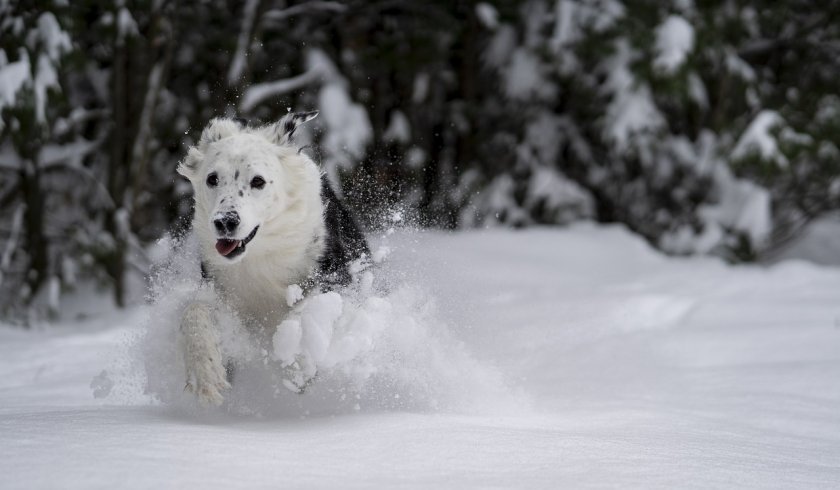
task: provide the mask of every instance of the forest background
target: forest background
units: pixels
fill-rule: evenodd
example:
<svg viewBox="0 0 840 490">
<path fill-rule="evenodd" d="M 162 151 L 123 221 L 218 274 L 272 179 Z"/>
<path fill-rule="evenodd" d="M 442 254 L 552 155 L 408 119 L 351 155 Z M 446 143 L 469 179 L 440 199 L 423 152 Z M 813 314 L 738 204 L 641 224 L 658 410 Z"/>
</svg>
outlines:
<svg viewBox="0 0 840 490">
<path fill-rule="evenodd" d="M 256 122 L 275 121 L 289 110 L 320 110 L 308 133 L 309 151 L 369 229 L 376 229 L 384 216 L 399 208 L 418 226 L 450 228 L 562 225 L 581 220 L 623 224 L 656 247 L 670 254 L 715 254 L 733 261 L 764 260 L 802 232 L 807 223 L 840 207 L 840 2 L 787 2 L 589 0 L 467 1 L 273 1 L 0 1 L 0 316 L 21 321 L 56 313 L 61 294 L 90 279 L 110 291 L 119 306 L 128 303 L 131 277 L 144 277 L 153 261 L 147 247 L 165 234 L 183 229 L 190 213 L 190 186 L 176 175 L 174 167 L 211 117 L 236 116 Z"/>
</svg>

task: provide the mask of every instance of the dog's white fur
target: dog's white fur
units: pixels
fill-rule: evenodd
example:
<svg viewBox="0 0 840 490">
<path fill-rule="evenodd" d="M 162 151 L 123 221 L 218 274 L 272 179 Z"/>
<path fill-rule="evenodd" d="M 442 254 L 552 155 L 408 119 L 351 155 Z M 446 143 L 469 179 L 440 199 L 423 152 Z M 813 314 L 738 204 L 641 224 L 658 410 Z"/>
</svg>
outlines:
<svg viewBox="0 0 840 490">
<path fill-rule="evenodd" d="M 193 183 L 195 212 L 192 227 L 200 245 L 203 262 L 221 297 L 255 330 L 268 330 L 277 326 L 289 310 L 284 300 L 288 286 L 302 282 L 312 270 L 323 250 L 325 229 L 321 196 L 321 174 L 315 163 L 291 144 L 289 126 L 286 117 L 278 123 L 258 128 L 247 128 L 229 119 L 216 119 L 206 127 L 197 146 L 190 149 L 177 171 Z M 214 320 L 214 306 L 207 302 L 196 301 L 185 308 L 181 325 L 188 388 L 204 403 L 218 405 L 223 401 L 222 392 L 228 388 Z M 233 259 L 221 255 L 214 247 L 219 236 L 213 224 L 214 219 L 230 211 L 237 212 L 241 220 L 234 238 L 243 239 L 258 225 L 258 230 L 241 255 Z M 255 175 L 265 180 L 263 189 L 252 188 L 250 184 Z M 207 186 L 206 179 L 212 173 L 219 177 L 216 187 Z"/>
</svg>

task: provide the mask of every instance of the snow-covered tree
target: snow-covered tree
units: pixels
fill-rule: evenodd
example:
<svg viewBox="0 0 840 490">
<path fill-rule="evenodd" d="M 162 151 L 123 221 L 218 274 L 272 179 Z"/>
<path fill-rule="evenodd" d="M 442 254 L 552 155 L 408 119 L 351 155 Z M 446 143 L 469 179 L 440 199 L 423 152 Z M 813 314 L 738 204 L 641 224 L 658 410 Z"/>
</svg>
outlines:
<svg viewBox="0 0 840 490">
<path fill-rule="evenodd" d="M 152 0 L 75 1 L 71 2 L 0 2 L 0 293 L 3 310 L 55 308 L 59 292 L 84 275 L 110 286 L 119 305 L 126 301 L 132 276 L 147 269 L 144 247 L 166 231 L 188 222 L 190 186 L 176 177 L 173 167 L 212 116 L 241 116 L 259 123 L 278 119 L 289 110 L 319 109 L 322 115 L 307 128 L 311 154 L 368 226 L 396 206 L 415 210 L 421 224 L 443 227 L 561 225 L 582 219 L 622 223 L 665 251 L 681 254 L 715 253 L 737 261 L 762 258 L 820 214 L 840 207 L 840 104 L 835 87 L 839 72 L 840 9 L 832 1 L 817 9 L 802 0 L 760 3 L 631 0 L 337 1 L 270 0 L 179 2 Z"/>
<path fill-rule="evenodd" d="M 4 217 L 1 223 L 2 243 L 0 257 L 0 307 L 7 311 L 21 304 L 28 305 L 37 300 L 51 311 L 55 310 L 61 282 L 72 282 L 75 274 L 72 244 L 62 238 L 71 233 L 80 218 L 69 211 L 86 197 L 86 191 L 95 186 L 96 179 L 87 173 L 79 162 L 96 147 L 96 142 L 85 139 L 78 131 L 78 121 L 83 115 L 68 105 L 66 95 L 66 78 L 62 76 L 62 65 L 74 49 L 66 27 L 59 22 L 66 10 L 58 1 L 47 10 L 29 2 L 13 3 L 5 2 L 0 5 L 0 99 L 0 208 Z"/>
</svg>

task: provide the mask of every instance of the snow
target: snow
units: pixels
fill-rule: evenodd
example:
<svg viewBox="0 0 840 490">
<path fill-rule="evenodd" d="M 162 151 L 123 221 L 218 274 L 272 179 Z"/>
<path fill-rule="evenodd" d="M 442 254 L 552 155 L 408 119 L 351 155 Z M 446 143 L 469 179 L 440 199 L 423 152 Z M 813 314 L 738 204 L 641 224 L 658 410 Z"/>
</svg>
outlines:
<svg viewBox="0 0 840 490">
<path fill-rule="evenodd" d="M 755 71 L 750 64 L 737 55 L 732 48 L 727 48 L 725 52 L 725 58 L 724 62 L 726 67 L 729 72 L 739 77 L 746 82 L 754 82 L 757 78 Z"/>
<path fill-rule="evenodd" d="M 482 53 L 482 60 L 484 64 L 497 70 L 503 70 L 509 63 L 510 58 L 516 46 L 516 31 L 512 26 L 504 25 L 497 29 L 492 37 L 487 48 Z"/>
<path fill-rule="evenodd" d="M 518 48 L 513 51 L 510 61 L 510 65 L 506 67 L 502 71 L 504 82 L 505 95 L 512 100 L 522 100 L 531 98 L 546 99 L 553 97 L 556 88 L 547 82 L 543 67 L 536 55 L 525 48 Z"/>
<path fill-rule="evenodd" d="M 579 34 L 577 27 L 574 23 L 575 17 L 576 4 L 569 0 L 558 0 L 555 9 L 555 16 L 556 20 L 555 27 L 551 41 L 552 46 L 558 51 L 568 44 L 578 40 Z"/>
<path fill-rule="evenodd" d="M 281 8 L 270 8 L 262 14 L 260 20 L 263 25 L 275 28 L 282 28 L 288 26 L 288 19 L 303 14 L 316 11 L 330 11 L 336 13 L 340 13 L 346 11 L 348 7 L 338 2 L 313 0 L 308 2 L 287 7 Z"/>
<path fill-rule="evenodd" d="M 817 264 L 840 266 L 840 217 L 836 212 L 819 217 L 807 225 L 801 235 L 797 237 L 780 252 L 776 260 L 787 260 L 796 259 L 807 260 Z"/>
<path fill-rule="evenodd" d="M 580 69 L 580 63 L 573 49 L 575 45 L 582 37 L 582 31 L 587 27 L 583 25 L 583 18 L 587 16 L 583 11 L 587 8 L 569 0 L 557 0 L 554 13 L 555 21 L 554 30 L 549 45 L 556 55 L 559 72 L 565 75 L 571 75 Z"/>
<path fill-rule="evenodd" d="M 260 103 L 268 99 L 299 90 L 317 81 L 319 74 L 315 71 L 308 71 L 299 75 L 289 78 L 251 85 L 245 90 L 240 103 L 240 109 L 246 112 L 253 110 Z"/>
<path fill-rule="evenodd" d="M 524 145 L 526 149 L 532 151 L 537 161 L 544 166 L 556 161 L 562 141 L 558 135 L 563 133 L 563 119 L 547 112 L 541 112 L 531 121 L 527 125 L 525 129 Z"/>
<path fill-rule="evenodd" d="M 680 164 L 689 166 L 699 175 L 707 178 L 711 188 L 710 199 L 695 210 L 700 226 L 682 225 L 660 237 L 659 244 L 662 249 L 678 254 L 690 254 L 727 253 L 726 249 L 739 248 L 742 244 L 737 241 L 744 237 L 754 252 L 763 252 L 769 243 L 773 227 L 772 199 L 769 190 L 749 180 L 737 178 L 728 162 L 720 155 L 721 141 L 711 131 L 702 131 L 695 142 L 683 137 L 671 138 L 668 142 L 669 150 Z"/>
<path fill-rule="evenodd" d="M 49 12 L 45 12 L 38 17 L 38 36 L 45 54 L 52 62 L 57 62 L 63 53 L 71 50 L 72 44 L 69 35 L 62 30 L 57 20 L 53 14 Z"/>
<path fill-rule="evenodd" d="M 492 5 L 482 2 L 475 5 L 475 12 L 476 16 L 483 26 L 491 30 L 496 29 L 499 25 L 499 21 L 498 19 L 499 15 L 497 10 Z"/>
<path fill-rule="evenodd" d="M 784 120 L 777 112 L 770 110 L 762 110 L 755 117 L 741 136 L 732 151 L 731 155 L 732 159 L 737 160 L 756 154 L 763 159 L 774 162 L 781 167 L 786 167 L 788 163 L 787 159 L 781 151 L 775 138 L 772 133 L 773 130 L 786 124 Z"/>
<path fill-rule="evenodd" d="M 323 79 L 334 81 L 339 76 L 335 67 L 324 52 L 317 50 L 307 50 L 306 57 L 307 69 L 304 73 L 288 78 L 250 85 L 244 92 L 240 105 L 240 109 L 247 112 L 252 110 L 263 101 L 302 89 Z"/>
<path fill-rule="evenodd" d="M 689 74 L 688 81 L 688 92 L 691 99 L 697 104 L 700 109 L 706 110 L 709 106 L 708 92 L 700 76 L 693 72 Z"/>
<path fill-rule="evenodd" d="M 691 24 L 681 16 L 671 14 L 656 30 L 655 50 L 656 54 L 653 64 L 655 69 L 664 74 L 673 74 L 683 65 L 687 57 L 694 48 L 694 30 Z"/>
<path fill-rule="evenodd" d="M 373 378 L 381 374 L 402 374 L 400 386 L 373 383 L 379 393 L 359 391 L 360 399 L 329 396 L 339 379 L 328 373 L 301 396 L 285 390 L 273 401 L 285 410 L 260 416 L 190 409 L 176 403 L 154 403 L 144 391 L 143 370 L 134 350 L 146 324 L 153 326 L 172 320 L 166 308 L 95 312 L 28 331 L 0 327 L 0 469 L 4 488 L 278 488 L 607 488 L 726 488 L 833 488 L 840 477 L 840 307 L 837 302 L 840 269 L 793 261 L 768 267 L 732 266 L 711 258 L 667 259 L 622 228 L 580 224 L 561 229 L 489 230 L 453 234 L 400 232 L 373 240 L 393 249 L 388 259 L 372 273 L 391 287 L 368 292 L 384 315 L 362 323 L 372 331 L 351 338 L 347 330 L 333 329 L 333 338 L 378 340 L 364 357 Z M 355 296 L 341 292 L 342 312 L 360 307 Z M 340 298 L 333 293 L 318 314 L 334 314 Z M 451 403 L 433 404 L 433 398 L 446 395 Z M 251 397 L 265 387 L 256 383 Z"/>
<path fill-rule="evenodd" d="M 696 212 L 702 223 L 702 229 L 698 234 L 690 226 L 683 226 L 661 238 L 660 244 L 664 249 L 673 253 L 684 254 L 696 253 L 705 254 L 712 252 L 722 246 L 738 247 L 738 243 L 729 242 L 725 230 L 737 232 L 747 240 L 754 251 L 762 251 L 768 243 L 773 229 L 772 200 L 768 190 L 750 181 L 737 178 L 733 173 L 727 163 L 709 155 L 709 149 L 715 145 L 710 140 L 702 144 L 702 139 L 695 163 L 700 170 L 708 168 L 715 197 L 714 202 L 702 204 Z"/>
<path fill-rule="evenodd" d="M 476 197 L 459 215 L 459 225 L 463 227 L 472 227 L 481 224 L 487 225 L 498 223 L 515 223 L 519 224 L 527 222 L 529 218 L 516 201 L 514 195 L 516 183 L 510 174 L 502 174 L 495 177 Z M 486 215 L 486 221 L 482 222 L 477 221 L 482 215 Z"/>
<path fill-rule="evenodd" d="M 615 148 L 619 151 L 623 151 L 629 147 L 633 138 L 638 135 L 657 131 L 665 126 L 664 118 L 654 103 L 650 89 L 647 85 L 638 81 L 632 73 L 630 66 L 635 54 L 625 39 L 616 42 L 616 52 L 604 64 L 603 68 L 608 77 L 605 86 L 606 92 L 612 97 L 604 121 L 604 138 L 614 143 Z"/>
<path fill-rule="evenodd" d="M 47 90 L 51 88 L 56 89 L 60 89 L 58 77 L 54 66 L 47 56 L 42 54 L 38 59 L 37 74 L 34 81 L 35 100 L 36 104 L 35 109 L 36 119 L 42 124 L 46 122 L 46 114 Z"/>
<path fill-rule="evenodd" d="M 328 129 L 323 144 L 338 161 L 340 166 L 349 166 L 349 161 L 346 157 L 357 158 L 363 157 L 366 146 L 373 138 L 373 130 L 365 108 L 352 100 L 346 88 L 336 82 L 325 86 L 320 91 L 318 105 L 323 119 Z"/>
<path fill-rule="evenodd" d="M 579 185 L 552 168 L 546 167 L 539 167 L 533 171 L 529 180 L 528 191 L 523 204 L 527 207 L 533 207 L 542 202 L 546 209 L 553 211 L 555 223 L 567 223 L 581 218 L 594 216 L 594 202 L 591 195 Z"/>
<path fill-rule="evenodd" d="M 772 220 L 771 199 L 769 191 L 749 181 L 734 178 L 728 169 L 722 166 L 716 172 L 727 174 L 724 178 L 717 178 L 719 197 L 718 202 L 712 205 L 704 205 L 698 211 L 698 215 L 706 221 L 707 225 L 718 224 L 745 234 L 754 248 L 759 249 L 768 241 L 772 228 Z"/>
<path fill-rule="evenodd" d="M 541 2 L 527 2 L 522 8 L 525 28 L 521 47 L 518 38 L 520 34 L 510 25 L 502 23 L 496 29 L 486 49 L 483 50 L 481 58 L 483 64 L 497 72 L 502 82 L 503 93 L 509 100 L 539 100 L 546 101 L 556 96 L 556 86 L 548 82 L 549 70 L 541 60 L 542 53 L 540 43 L 541 31 L 545 28 L 546 18 L 550 16 Z"/>
<path fill-rule="evenodd" d="M 60 90 L 57 68 L 62 55 L 70 50 L 72 46 L 69 35 L 63 31 L 52 13 L 47 12 L 40 15 L 37 22 L 37 29 L 33 32 L 37 39 L 40 50 L 35 63 L 34 78 L 29 53 L 24 49 L 20 49 L 17 61 L 9 63 L 5 51 L 0 50 L 0 95 L 0 112 L 5 107 L 15 106 L 19 92 L 23 89 L 30 88 L 34 91 L 35 115 L 37 121 L 43 124 L 46 120 L 47 90 L 52 89 Z M 0 130 L 4 128 L 4 123 L 0 120 Z"/>
<path fill-rule="evenodd" d="M 398 110 L 394 110 L 391 114 L 390 122 L 383 135 L 384 140 L 406 144 L 410 142 L 411 138 L 411 127 L 408 119 L 402 111 Z"/>
<path fill-rule="evenodd" d="M 416 75 L 412 89 L 412 103 L 419 104 L 425 101 L 428 95 L 430 82 L 429 75 L 421 72 Z"/>
<path fill-rule="evenodd" d="M 0 65 L 0 110 L 7 106 L 11 106 L 15 105 L 17 93 L 31 81 L 30 66 L 29 56 L 25 50 L 20 50 L 18 61 Z M 0 130 L 3 130 L 3 123 L 0 119 Z"/>
<path fill-rule="evenodd" d="M 118 42 L 122 43 L 127 38 L 139 35 L 139 30 L 137 24 L 130 11 L 126 7 L 121 7 L 117 15 L 117 24 Z"/>
<path fill-rule="evenodd" d="M 259 5 L 259 0 L 247 0 L 243 9 L 242 21 L 237 39 L 237 45 L 231 61 L 227 77 L 228 85 L 235 86 L 240 80 L 245 70 L 247 57 L 253 29 L 256 18 Z"/>
</svg>

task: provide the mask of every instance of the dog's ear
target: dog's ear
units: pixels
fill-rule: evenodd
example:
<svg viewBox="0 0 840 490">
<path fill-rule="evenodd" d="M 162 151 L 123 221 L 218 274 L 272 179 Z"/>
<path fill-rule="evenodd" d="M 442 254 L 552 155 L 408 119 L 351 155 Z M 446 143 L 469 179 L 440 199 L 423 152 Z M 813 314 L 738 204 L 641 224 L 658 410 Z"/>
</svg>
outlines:
<svg viewBox="0 0 840 490">
<path fill-rule="evenodd" d="M 301 112 L 289 113 L 285 115 L 277 122 L 266 127 L 266 137 L 271 141 L 279 145 L 292 144 L 295 132 L 298 126 L 315 118 L 319 113 L 319 111 L 310 111 L 308 112 Z"/>
<path fill-rule="evenodd" d="M 190 147 L 186 156 L 183 161 L 180 162 L 177 168 L 178 173 L 190 180 L 195 176 L 199 165 L 203 158 L 203 154 L 195 147 Z"/>
<path fill-rule="evenodd" d="M 199 141 L 198 147 L 202 151 L 206 150 L 207 145 L 214 142 L 241 132 L 243 127 L 241 123 L 233 119 L 223 118 L 215 118 L 209 122 L 203 131 Z"/>
</svg>

